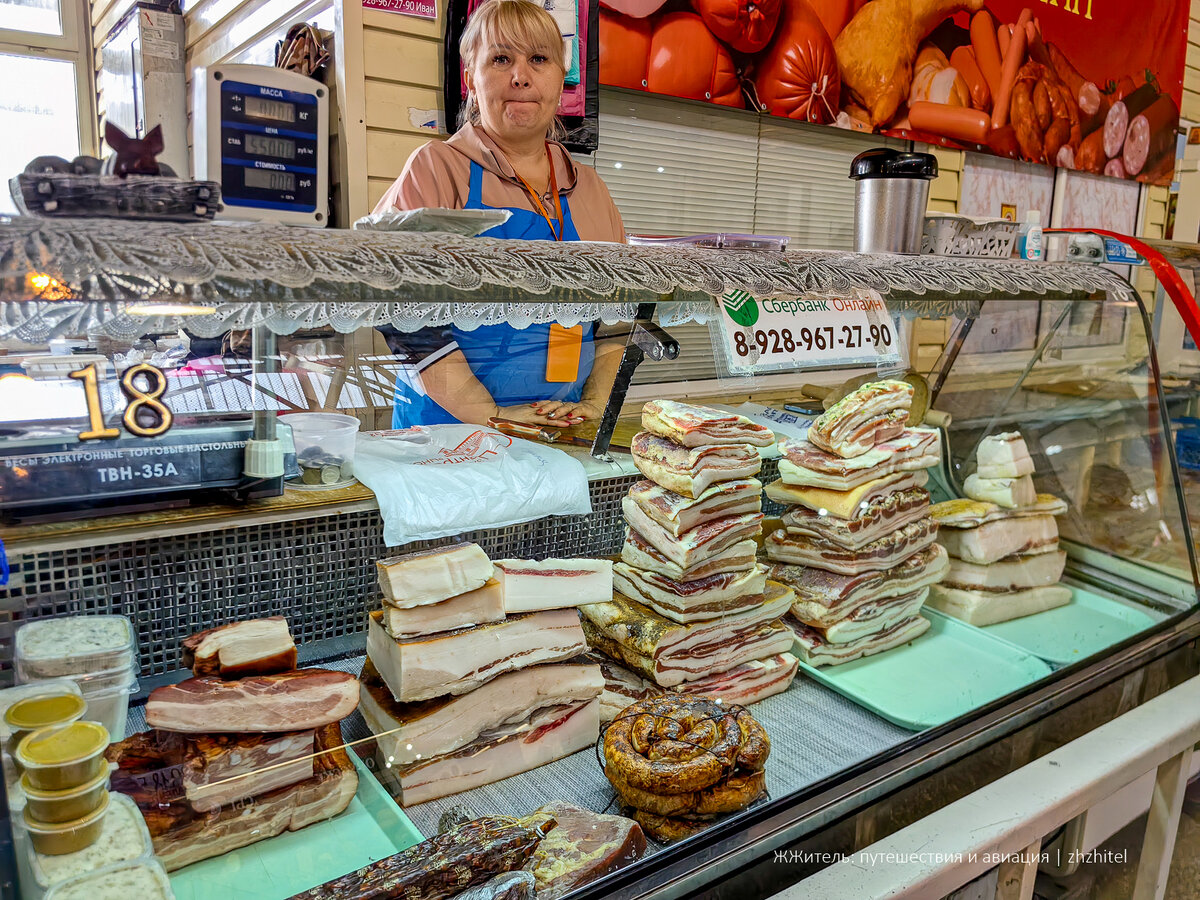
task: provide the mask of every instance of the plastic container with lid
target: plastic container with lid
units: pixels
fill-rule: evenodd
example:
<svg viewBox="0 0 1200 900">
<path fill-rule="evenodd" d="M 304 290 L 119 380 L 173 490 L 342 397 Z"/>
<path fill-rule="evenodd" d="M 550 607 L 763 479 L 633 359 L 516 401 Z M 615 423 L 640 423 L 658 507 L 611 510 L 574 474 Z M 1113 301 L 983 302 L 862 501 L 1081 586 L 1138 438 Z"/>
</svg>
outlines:
<svg viewBox="0 0 1200 900">
<path fill-rule="evenodd" d="M 25 682 L 41 679 L 134 669 L 137 661 L 136 635 L 129 618 L 115 615 L 81 615 L 34 620 L 23 625 L 17 630 L 14 648 L 14 661 L 19 680 Z"/>
<path fill-rule="evenodd" d="M 43 791 L 59 791 L 84 785 L 109 769 L 104 755 L 109 743 L 109 734 L 105 726 L 89 721 L 78 721 L 67 725 L 46 728 L 30 733 L 18 744 L 15 756 L 33 787 Z"/>
<path fill-rule="evenodd" d="M 110 806 L 110 795 L 105 791 L 97 808 L 85 816 L 64 823 L 47 823 L 38 821 L 32 814 L 28 804 L 23 812 L 23 822 L 35 851 L 46 856 L 56 856 L 78 852 L 94 844 L 100 836 L 105 816 Z"/>
<path fill-rule="evenodd" d="M 150 858 L 111 865 L 59 884 L 46 894 L 45 900 L 135 900 L 174 900 L 174 895 L 165 870 L 159 862 Z"/>
<path fill-rule="evenodd" d="M 10 755 L 15 755 L 15 749 L 23 738 L 32 732 L 49 726 L 69 724 L 83 718 L 88 706 L 78 689 L 73 685 L 62 684 L 55 681 L 39 692 L 33 692 L 12 704 L 4 713 L 4 722 L 7 733 L 11 735 L 7 748 Z"/>
<path fill-rule="evenodd" d="M 57 791 L 43 791 L 33 786 L 27 775 L 22 776 L 20 784 L 26 800 L 25 808 L 33 818 L 42 823 L 58 824 L 86 817 L 101 805 L 103 796 L 108 792 L 109 772 L 105 771 L 91 781 L 78 787 Z"/>
<path fill-rule="evenodd" d="M 138 690 L 138 682 L 131 678 L 127 683 L 97 690 L 84 690 L 83 697 L 87 705 L 87 718 L 104 726 L 109 733 L 110 741 L 116 742 L 124 739 L 127 722 L 130 697 Z"/>
<path fill-rule="evenodd" d="M 300 469 L 299 483 L 308 486 L 320 486 L 343 485 L 352 480 L 356 435 L 361 424 L 356 417 L 334 413 L 306 413 L 288 414 L 283 420 L 292 430 L 297 462 Z"/>
<path fill-rule="evenodd" d="M 21 701 L 27 698 L 50 694 L 83 696 L 79 686 L 74 680 L 67 678 L 58 678 L 17 685 L 0 691 L 0 739 L 6 740 L 13 735 L 13 730 L 7 723 L 6 715 L 9 709 Z"/>
<path fill-rule="evenodd" d="M 54 885 L 109 866 L 134 860 L 153 858 L 152 840 L 143 816 L 132 799 L 120 792 L 108 793 L 110 802 L 99 836 L 93 844 L 74 853 L 50 856 L 34 852 L 29 853 L 29 875 L 42 892 Z"/>
</svg>

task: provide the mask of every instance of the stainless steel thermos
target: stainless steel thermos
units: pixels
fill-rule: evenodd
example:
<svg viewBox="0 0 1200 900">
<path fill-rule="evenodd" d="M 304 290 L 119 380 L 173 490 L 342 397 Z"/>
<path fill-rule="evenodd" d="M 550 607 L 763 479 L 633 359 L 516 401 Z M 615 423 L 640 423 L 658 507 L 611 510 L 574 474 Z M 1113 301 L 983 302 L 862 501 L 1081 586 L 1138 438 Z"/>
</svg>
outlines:
<svg viewBox="0 0 1200 900">
<path fill-rule="evenodd" d="M 930 154 L 876 148 L 861 153 L 852 161 L 850 178 L 856 181 L 854 228 L 856 252 L 920 253 L 930 182 L 938 173 L 936 158 Z"/>
</svg>

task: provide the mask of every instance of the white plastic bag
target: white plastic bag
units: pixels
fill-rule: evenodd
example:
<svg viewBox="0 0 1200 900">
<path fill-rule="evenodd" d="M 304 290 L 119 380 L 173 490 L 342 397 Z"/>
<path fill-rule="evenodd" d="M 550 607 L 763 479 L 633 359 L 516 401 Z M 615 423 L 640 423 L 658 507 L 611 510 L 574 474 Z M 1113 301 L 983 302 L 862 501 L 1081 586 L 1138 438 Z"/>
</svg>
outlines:
<svg viewBox="0 0 1200 900">
<path fill-rule="evenodd" d="M 578 460 L 556 448 L 506 436 L 483 426 L 461 425 L 427 425 L 428 441 L 393 439 L 387 432 L 358 434 L 355 459 L 355 476 L 375 493 L 384 521 L 384 542 L 393 547 L 415 541 L 456 535 L 471 530 L 497 528 L 549 516 L 587 514 L 592 510 L 585 469 Z"/>
</svg>

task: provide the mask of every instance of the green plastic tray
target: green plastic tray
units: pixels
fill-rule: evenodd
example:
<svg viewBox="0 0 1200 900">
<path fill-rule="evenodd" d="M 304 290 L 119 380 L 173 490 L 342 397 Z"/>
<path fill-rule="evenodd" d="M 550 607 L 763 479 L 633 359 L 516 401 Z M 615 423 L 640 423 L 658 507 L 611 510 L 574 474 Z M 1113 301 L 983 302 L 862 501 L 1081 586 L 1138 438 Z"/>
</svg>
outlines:
<svg viewBox="0 0 1200 900">
<path fill-rule="evenodd" d="M 424 839 L 354 752 L 349 753 L 360 775 L 356 796 L 341 815 L 294 832 L 289 832 L 180 869 L 169 876 L 177 900 L 282 900 L 409 847 Z"/>
<path fill-rule="evenodd" d="M 1053 664 L 1064 665 L 1078 661 L 1151 627 L 1156 621 L 1154 617 L 1136 608 L 1069 584 L 1073 593 L 1071 602 L 1061 607 L 981 628 L 984 632 L 1014 644 Z"/>
<path fill-rule="evenodd" d="M 961 622 L 925 608 L 921 613 L 931 621 L 931 627 L 914 641 L 882 653 L 837 666 L 816 668 L 800 663 L 808 676 L 894 724 L 916 731 L 940 725 L 1047 676 L 1053 671 L 1047 663 L 1029 652 Z"/>
</svg>

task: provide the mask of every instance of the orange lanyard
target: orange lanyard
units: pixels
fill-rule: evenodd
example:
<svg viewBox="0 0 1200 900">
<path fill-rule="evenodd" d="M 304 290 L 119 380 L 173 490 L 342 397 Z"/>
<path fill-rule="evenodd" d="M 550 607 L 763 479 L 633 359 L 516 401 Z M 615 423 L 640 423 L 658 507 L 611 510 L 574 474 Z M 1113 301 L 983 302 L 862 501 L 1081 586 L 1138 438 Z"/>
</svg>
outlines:
<svg viewBox="0 0 1200 900">
<path fill-rule="evenodd" d="M 556 179 L 555 170 L 548 141 L 545 147 L 550 170 L 550 187 L 553 195 L 556 218 L 559 224 L 557 232 L 555 228 L 555 219 L 552 219 L 537 193 L 521 175 L 517 173 L 518 178 L 529 195 L 538 212 L 546 221 L 555 240 L 562 242 L 565 226 Z"/>
</svg>

